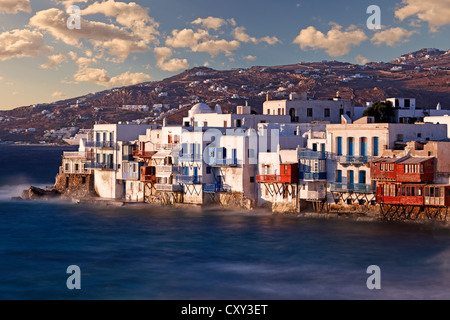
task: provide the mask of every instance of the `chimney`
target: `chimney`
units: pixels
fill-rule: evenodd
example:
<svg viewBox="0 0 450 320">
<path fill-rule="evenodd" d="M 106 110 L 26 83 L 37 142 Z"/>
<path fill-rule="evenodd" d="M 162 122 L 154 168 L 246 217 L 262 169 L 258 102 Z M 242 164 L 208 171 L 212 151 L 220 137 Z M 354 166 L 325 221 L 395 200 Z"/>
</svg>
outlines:
<svg viewBox="0 0 450 320">
<path fill-rule="evenodd" d="M 270 94 L 268 90 L 266 96 L 266 101 L 270 101 Z"/>
</svg>

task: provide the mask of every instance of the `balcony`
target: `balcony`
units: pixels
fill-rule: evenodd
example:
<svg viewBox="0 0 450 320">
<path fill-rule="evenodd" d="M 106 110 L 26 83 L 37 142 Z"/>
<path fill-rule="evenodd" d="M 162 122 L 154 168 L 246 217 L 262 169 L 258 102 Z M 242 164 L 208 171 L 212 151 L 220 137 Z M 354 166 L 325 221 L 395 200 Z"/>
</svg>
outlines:
<svg viewBox="0 0 450 320">
<path fill-rule="evenodd" d="M 148 183 L 156 183 L 157 179 L 155 175 L 141 175 L 141 177 L 140 181 Z"/>
<path fill-rule="evenodd" d="M 331 182 L 330 187 L 331 192 L 352 193 L 361 193 L 370 194 L 375 192 L 373 187 L 372 185 L 364 184 L 356 184 L 336 183 L 332 183 Z"/>
<path fill-rule="evenodd" d="M 256 178 L 256 183 L 286 183 L 290 184 L 293 183 L 297 183 L 297 182 L 294 176 L 284 175 L 257 175 Z"/>
<path fill-rule="evenodd" d="M 180 153 L 178 156 L 178 161 L 181 162 L 202 162 L 203 160 L 202 155 L 196 154 Z"/>
<path fill-rule="evenodd" d="M 63 158 L 66 159 L 77 159 L 92 160 L 93 158 L 93 153 L 91 152 L 64 152 L 63 154 Z"/>
<path fill-rule="evenodd" d="M 308 191 L 307 194 L 307 200 L 325 200 L 326 198 L 326 191 L 324 190 L 322 191 Z"/>
<path fill-rule="evenodd" d="M 122 172 L 122 179 L 125 180 L 131 180 L 131 179 L 135 180 L 139 179 L 139 173 L 137 172 Z"/>
<path fill-rule="evenodd" d="M 156 176 L 166 177 L 171 175 L 179 173 L 179 167 L 171 165 L 159 165 L 161 166 L 156 166 Z"/>
<path fill-rule="evenodd" d="M 302 150 L 304 151 L 299 151 L 299 159 L 305 159 L 322 160 L 326 160 L 329 156 L 329 154 L 327 152 L 323 151 L 318 151 L 306 150 Z"/>
<path fill-rule="evenodd" d="M 203 190 L 206 193 L 214 193 L 218 192 L 225 193 L 231 193 L 231 186 L 227 185 L 213 184 L 205 184 Z"/>
<path fill-rule="evenodd" d="M 373 157 L 365 156 L 337 156 L 337 161 L 342 164 L 353 165 L 360 165 L 369 164 L 370 161 L 372 161 Z"/>
<path fill-rule="evenodd" d="M 111 149 L 115 149 L 117 145 L 117 144 L 111 141 L 89 141 L 85 143 L 85 147 L 92 148 L 96 148 Z"/>
<path fill-rule="evenodd" d="M 164 192 L 177 192 L 182 191 L 182 186 L 181 186 L 178 184 L 173 185 L 171 184 L 156 184 L 155 187 L 157 191 Z"/>
<path fill-rule="evenodd" d="M 113 164 L 105 164 L 92 162 L 89 162 L 85 163 L 85 169 L 93 169 L 110 170 L 117 170 L 117 166 Z"/>
<path fill-rule="evenodd" d="M 178 143 L 170 143 L 166 144 L 156 144 L 156 149 L 159 150 L 179 150 L 181 147 L 182 146 Z"/>
<path fill-rule="evenodd" d="M 327 173 L 325 172 L 321 172 L 317 173 L 313 172 L 300 172 L 300 179 L 306 181 L 326 181 L 327 179 Z"/>
<path fill-rule="evenodd" d="M 151 151 L 135 150 L 137 151 L 133 151 L 133 157 L 136 158 L 150 159 L 151 158 L 156 154 L 156 151 Z"/>
<path fill-rule="evenodd" d="M 220 166 L 236 167 L 237 165 L 237 159 L 226 159 L 210 158 L 209 161 L 209 165 L 213 167 L 222 167 Z"/>
<path fill-rule="evenodd" d="M 201 184 L 200 182 L 200 178 L 197 176 L 177 175 L 179 176 L 176 176 L 176 183 L 181 184 L 186 184 L 190 185 L 197 184 Z"/>
</svg>

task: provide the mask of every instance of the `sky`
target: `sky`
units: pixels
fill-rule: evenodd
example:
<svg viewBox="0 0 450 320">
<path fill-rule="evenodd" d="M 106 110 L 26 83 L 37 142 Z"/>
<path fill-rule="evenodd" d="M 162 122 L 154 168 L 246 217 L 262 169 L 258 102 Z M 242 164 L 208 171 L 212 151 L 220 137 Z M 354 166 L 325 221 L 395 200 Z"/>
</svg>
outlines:
<svg viewBox="0 0 450 320">
<path fill-rule="evenodd" d="M 131 85 L 148 81 L 157 81 L 197 66 L 206 66 L 220 70 L 258 66 L 271 66 L 328 60 L 334 60 L 362 64 L 369 62 L 390 61 L 404 54 L 424 48 L 436 48 L 447 51 L 450 47 L 450 0 L 285 0 L 281 1 L 265 0 L 159 0 L 130 2 L 117 0 L 0 0 L 0 109 L 5 110 L 38 103 L 49 103 L 111 88 Z M 380 9 L 379 21 L 375 11 L 367 9 L 374 4 Z M 379 23 L 379 29 L 373 29 L 373 23 Z"/>
</svg>

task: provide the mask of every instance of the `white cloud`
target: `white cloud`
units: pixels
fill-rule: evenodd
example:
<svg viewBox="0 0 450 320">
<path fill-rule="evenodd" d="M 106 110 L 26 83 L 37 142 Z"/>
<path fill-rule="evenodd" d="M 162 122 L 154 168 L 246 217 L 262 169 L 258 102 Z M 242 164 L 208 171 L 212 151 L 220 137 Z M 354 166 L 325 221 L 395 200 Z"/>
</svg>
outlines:
<svg viewBox="0 0 450 320">
<path fill-rule="evenodd" d="M 244 57 L 244 59 L 249 61 L 253 61 L 257 60 L 257 57 L 252 55 L 247 55 L 249 56 Z"/>
<path fill-rule="evenodd" d="M 28 0 L 0 0 L 0 13 L 12 14 L 16 14 L 20 11 L 22 11 L 30 13 L 31 11 L 30 1 Z"/>
<path fill-rule="evenodd" d="M 44 39 L 42 34 L 37 31 L 33 31 L 25 29 L 21 30 L 17 29 L 10 31 L 4 32 L 0 34 L 0 61 L 3 61 L 15 58 L 30 57 L 34 57 L 38 56 L 41 52 L 49 52 L 51 48 L 44 45 Z"/>
<path fill-rule="evenodd" d="M 341 26 L 337 24 L 332 24 L 332 28 L 326 35 L 320 31 L 316 30 L 312 25 L 305 29 L 301 30 L 300 34 L 294 39 L 293 43 L 299 44 L 301 49 L 305 50 L 309 47 L 313 49 L 325 49 L 328 54 L 333 57 L 340 56 L 347 54 L 351 51 L 351 46 L 356 46 L 369 38 L 366 35 L 362 30 L 356 29 L 356 27 L 352 26 L 343 31 Z"/>
<path fill-rule="evenodd" d="M 411 36 L 417 32 L 415 31 L 407 31 L 406 29 L 398 27 L 387 29 L 386 30 L 375 33 L 371 40 L 372 43 L 378 46 L 384 43 L 388 46 L 392 47 L 398 44 L 408 42 Z"/>
<path fill-rule="evenodd" d="M 149 75 L 142 73 L 134 73 L 126 72 L 117 76 L 113 77 L 109 77 L 107 70 L 103 69 L 93 68 L 81 66 L 78 71 L 74 76 L 74 80 L 78 82 L 87 82 L 95 84 L 106 87 L 127 86 L 137 84 L 152 79 Z"/>
<path fill-rule="evenodd" d="M 178 30 L 172 30 L 172 36 L 167 37 L 166 41 L 166 45 L 171 47 L 184 48 L 190 48 L 194 52 L 204 52 L 208 53 L 212 56 L 215 56 L 222 52 L 223 52 L 227 55 L 231 55 L 232 51 L 236 50 L 240 47 L 240 43 L 235 40 L 229 41 L 222 39 L 217 40 L 212 36 L 205 30 L 201 30 L 195 31 L 191 29 L 184 29 L 180 31 Z"/>
<path fill-rule="evenodd" d="M 154 49 L 154 52 L 157 63 L 157 65 L 161 70 L 166 71 L 174 72 L 183 69 L 188 69 L 189 65 L 187 59 L 172 59 L 168 60 L 173 54 L 172 49 L 171 49 L 167 47 L 160 47 Z"/>
<path fill-rule="evenodd" d="M 233 35 L 236 40 L 246 43 L 253 42 L 251 43 L 257 44 L 263 42 L 264 42 L 270 45 L 274 45 L 281 41 L 276 37 L 272 37 L 268 36 L 260 38 L 257 38 L 249 36 L 245 31 L 245 27 L 236 27 L 233 31 Z"/>
<path fill-rule="evenodd" d="M 40 67 L 43 69 L 50 69 L 54 67 L 56 67 L 56 68 L 62 63 L 67 61 L 68 60 L 66 55 L 62 53 L 57 53 L 57 54 L 49 56 L 48 59 L 47 63 L 41 65 Z"/>
<path fill-rule="evenodd" d="M 146 44 L 153 42 L 158 43 L 157 39 L 155 36 L 160 34 L 157 29 L 159 25 L 148 13 L 149 9 L 141 6 L 133 2 L 128 3 L 122 2 L 117 2 L 112 0 L 101 2 L 96 2 L 80 12 L 83 15 L 98 14 L 100 13 L 108 17 L 114 17 L 119 24 L 132 30 L 134 35 L 136 35 Z"/>
<path fill-rule="evenodd" d="M 210 15 L 210 17 L 202 19 L 203 18 L 199 18 L 191 22 L 194 24 L 200 25 L 208 29 L 213 29 L 217 31 L 218 29 L 227 24 L 227 21 L 221 18 L 211 17 Z"/>
<path fill-rule="evenodd" d="M 65 93 L 58 91 L 54 91 L 56 92 L 53 92 L 51 96 L 57 98 L 62 98 L 66 96 L 66 94 L 63 94 Z"/>
<path fill-rule="evenodd" d="M 360 55 L 357 55 L 355 58 L 355 62 L 360 65 L 364 65 L 370 62 L 370 60 Z"/>
<path fill-rule="evenodd" d="M 400 8 L 395 11 L 395 16 L 402 21 L 409 17 L 416 16 L 420 20 L 428 23 L 431 32 L 437 32 L 440 27 L 450 24 L 450 0 L 430 0 L 426 1 L 420 0 L 403 0 L 402 3 L 403 7 Z"/>
<path fill-rule="evenodd" d="M 66 25 L 68 14 L 58 9 L 54 8 L 37 12 L 30 20 L 30 25 L 39 29 L 47 32 L 57 39 L 62 41 L 67 44 L 78 47 L 83 44 L 81 40 L 86 40 L 92 44 L 95 48 L 101 52 L 97 57 L 103 57 L 103 54 L 106 50 L 110 55 L 114 57 L 111 61 L 116 62 L 122 62 L 126 60 L 130 54 L 138 52 L 145 52 L 151 49 L 147 46 L 153 42 L 158 43 L 156 36 L 158 24 L 152 18 L 148 16 L 148 10 L 134 3 L 124 3 L 111 0 L 100 3 L 97 2 L 82 10 L 82 16 L 93 14 L 102 14 L 108 17 L 113 17 L 120 26 L 101 22 L 89 21 L 85 19 L 81 18 L 81 29 L 68 29 Z"/>
</svg>

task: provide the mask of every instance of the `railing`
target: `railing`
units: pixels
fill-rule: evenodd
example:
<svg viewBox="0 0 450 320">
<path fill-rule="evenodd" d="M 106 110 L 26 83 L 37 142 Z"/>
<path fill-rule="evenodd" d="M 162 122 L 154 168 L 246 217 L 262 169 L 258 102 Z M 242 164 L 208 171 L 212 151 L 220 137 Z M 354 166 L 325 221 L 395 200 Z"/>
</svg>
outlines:
<svg viewBox="0 0 450 320">
<path fill-rule="evenodd" d="M 132 155 L 123 155 L 122 158 L 123 161 L 135 161 L 134 156 Z"/>
<path fill-rule="evenodd" d="M 156 184 L 155 187 L 157 191 L 168 192 L 173 192 L 182 191 L 182 186 L 178 185 L 179 184 L 174 185 L 168 184 Z"/>
<path fill-rule="evenodd" d="M 327 180 L 327 173 L 325 172 L 316 173 L 310 172 L 301 172 L 300 175 L 300 179 L 306 181 L 314 181 Z"/>
<path fill-rule="evenodd" d="M 209 161 L 209 165 L 212 166 L 231 166 L 229 167 L 237 166 L 237 159 L 224 159 L 210 158 Z"/>
<path fill-rule="evenodd" d="M 152 158 L 156 151 L 149 151 L 135 150 L 137 151 L 133 151 L 133 157 L 138 158 Z"/>
<path fill-rule="evenodd" d="M 161 166 L 156 166 L 156 175 L 166 174 L 170 174 L 179 173 L 179 167 L 170 165 L 159 165 Z"/>
<path fill-rule="evenodd" d="M 85 159 L 92 159 L 93 154 L 89 152 L 64 152 L 63 154 L 63 158 L 70 159 L 80 159 L 78 158 Z"/>
<path fill-rule="evenodd" d="M 307 194 L 307 199 L 310 200 L 322 200 L 326 199 L 326 191 L 308 191 Z"/>
<path fill-rule="evenodd" d="M 199 162 L 203 161 L 202 155 L 194 154 L 196 155 L 192 154 L 184 153 L 180 153 L 178 156 L 178 161 L 181 162 Z"/>
<path fill-rule="evenodd" d="M 111 170 L 117 170 L 117 166 L 113 164 L 106 164 L 98 163 L 89 162 L 85 163 L 85 169 L 94 169 Z"/>
<path fill-rule="evenodd" d="M 337 156 L 337 160 L 339 163 L 348 164 L 368 164 L 371 160 L 372 162 L 373 157 L 367 156 L 350 156 L 346 155 L 348 156 Z"/>
<path fill-rule="evenodd" d="M 89 141 L 85 143 L 86 148 L 87 147 L 100 148 L 116 148 L 116 143 L 115 143 L 111 141 Z"/>
<path fill-rule="evenodd" d="M 141 181 L 143 182 L 156 183 L 157 179 L 155 175 L 141 175 Z"/>
<path fill-rule="evenodd" d="M 126 180 L 129 179 L 139 179 L 139 173 L 137 172 L 122 172 L 122 179 Z"/>
<path fill-rule="evenodd" d="M 203 190 L 205 191 L 203 192 L 212 193 L 218 192 L 225 193 L 231 193 L 232 189 L 231 186 L 227 185 L 211 184 L 205 184 Z"/>
<path fill-rule="evenodd" d="M 329 153 L 328 153 L 324 151 L 319 151 L 305 150 L 301 150 L 303 151 L 299 151 L 299 159 L 322 159 L 324 160 L 330 157 Z"/>
<path fill-rule="evenodd" d="M 281 183 L 281 176 L 277 175 L 257 175 L 256 178 L 256 183 Z"/>
<path fill-rule="evenodd" d="M 181 145 L 178 143 L 171 143 L 167 144 L 156 144 L 156 149 L 159 150 L 177 150 L 181 148 Z"/>
<path fill-rule="evenodd" d="M 365 193 L 369 194 L 375 192 L 373 186 L 368 184 L 356 184 L 336 183 L 331 183 L 330 186 L 330 190 L 333 192 L 344 192 L 348 193 L 352 192 L 359 193 Z"/>
<path fill-rule="evenodd" d="M 183 184 L 200 184 L 200 178 L 197 176 L 177 175 L 179 176 L 176 176 L 176 183 Z"/>
</svg>

